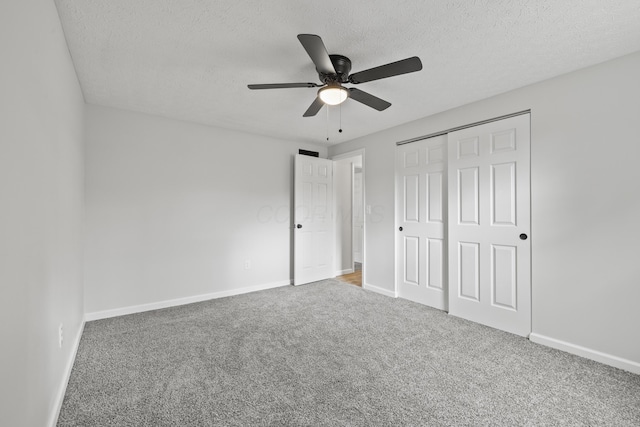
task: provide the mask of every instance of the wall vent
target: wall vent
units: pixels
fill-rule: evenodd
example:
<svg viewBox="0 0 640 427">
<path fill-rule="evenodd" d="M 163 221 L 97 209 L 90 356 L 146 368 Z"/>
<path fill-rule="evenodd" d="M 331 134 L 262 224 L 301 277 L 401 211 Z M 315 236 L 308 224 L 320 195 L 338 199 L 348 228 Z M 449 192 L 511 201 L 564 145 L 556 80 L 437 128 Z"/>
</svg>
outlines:
<svg viewBox="0 0 640 427">
<path fill-rule="evenodd" d="M 299 152 L 300 155 L 305 155 L 315 157 L 319 157 L 319 152 L 311 151 L 300 149 Z"/>
</svg>

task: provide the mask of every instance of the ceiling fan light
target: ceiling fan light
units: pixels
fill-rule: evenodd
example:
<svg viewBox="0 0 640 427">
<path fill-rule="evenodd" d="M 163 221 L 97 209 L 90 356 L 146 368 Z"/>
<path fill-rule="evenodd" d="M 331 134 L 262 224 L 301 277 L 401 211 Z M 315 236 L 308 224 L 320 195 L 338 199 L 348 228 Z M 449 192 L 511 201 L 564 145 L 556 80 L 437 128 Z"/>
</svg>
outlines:
<svg viewBox="0 0 640 427">
<path fill-rule="evenodd" d="M 323 102 L 328 105 L 338 105 L 345 101 L 348 97 L 349 93 L 347 89 L 339 85 L 329 85 L 322 88 L 318 91 L 318 95 Z"/>
</svg>

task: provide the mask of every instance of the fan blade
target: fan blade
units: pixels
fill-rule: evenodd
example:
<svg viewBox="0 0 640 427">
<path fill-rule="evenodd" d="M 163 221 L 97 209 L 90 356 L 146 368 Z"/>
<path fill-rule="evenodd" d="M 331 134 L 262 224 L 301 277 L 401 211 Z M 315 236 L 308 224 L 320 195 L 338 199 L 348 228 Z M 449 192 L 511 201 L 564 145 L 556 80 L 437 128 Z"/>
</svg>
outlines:
<svg viewBox="0 0 640 427">
<path fill-rule="evenodd" d="M 384 65 L 366 70 L 353 74 L 349 77 L 349 81 L 354 84 L 362 83 L 409 73 L 418 71 L 422 69 L 422 63 L 418 57 L 412 57 L 406 59 Z"/>
<path fill-rule="evenodd" d="M 354 100 L 364 104 L 379 111 L 382 111 L 391 106 L 391 103 L 376 97 L 368 93 L 355 88 L 349 88 L 350 98 Z"/>
<path fill-rule="evenodd" d="M 292 88 L 307 88 L 320 87 L 321 85 L 314 83 L 278 83 L 274 84 L 249 84 L 248 87 L 250 89 L 271 89 Z"/>
<path fill-rule="evenodd" d="M 314 116 L 317 114 L 324 104 L 324 103 L 318 96 L 311 105 L 303 115 L 303 117 L 309 117 Z"/>
<path fill-rule="evenodd" d="M 299 34 L 297 37 L 314 63 L 317 71 L 324 74 L 337 74 L 324 44 L 322 40 L 319 36 L 310 34 Z"/>
</svg>

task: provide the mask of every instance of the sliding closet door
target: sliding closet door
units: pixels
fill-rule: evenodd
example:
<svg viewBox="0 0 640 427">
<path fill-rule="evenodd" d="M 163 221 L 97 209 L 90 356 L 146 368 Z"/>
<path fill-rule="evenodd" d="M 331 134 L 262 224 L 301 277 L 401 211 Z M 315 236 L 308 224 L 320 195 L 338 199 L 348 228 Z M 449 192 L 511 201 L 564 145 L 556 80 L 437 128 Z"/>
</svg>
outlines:
<svg viewBox="0 0 640 427">
<path fill-rule="evenodd" d="M 404 145 L 398 146 L 396 152 L 397 250 L 398 256 L 396 269 L 397 273 L 397 289 L 400 297 L 431 306 L 443 310 L 447 309 L 446 252 L 445 233 L 446 203 L 446 135 Z"/>
<path fill-rule="evenodd" d="M 526 114 L 450 133 L 448 137 L 448 157 L 449 213 L 448 217 L 449 263 L 449 314 L 464 318 L 525 337 L 531 332 L 530 224 L 530 115 Z"/>
</svg>

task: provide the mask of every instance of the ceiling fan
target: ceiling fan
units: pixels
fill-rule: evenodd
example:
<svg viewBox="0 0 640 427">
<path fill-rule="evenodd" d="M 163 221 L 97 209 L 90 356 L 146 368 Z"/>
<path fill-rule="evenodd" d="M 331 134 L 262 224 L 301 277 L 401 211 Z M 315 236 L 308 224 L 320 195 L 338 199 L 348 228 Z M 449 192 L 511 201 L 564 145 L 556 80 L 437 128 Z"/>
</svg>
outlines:
<svg viewBox="0 0 640 427">
<path fill-rule="evenodd" d="M 312 88 L 319 87 L 317 97 L 303 115 L 303 117 L 315 116 L 324 104 L 331 105 L 337 105 L 350 98 L 377 110 L 382 111 L 392 105 L 388 102 L 356 88 L 347 88 L 342 85 L 346 83 L 358 84 L 381 79 L 418 71 L 422 69 L 422 63 L 418 57 L 413 57 L 351 74 L 351 60 L 343 55 L 329 55 L 322 40 L 319 36 L 310 34 L 301 34 L 297 37 L 315 65 L 322 84 L 312 83 L 286 83 L 264 84 L 249 84 L 248 89 Z"/>
</svg>

